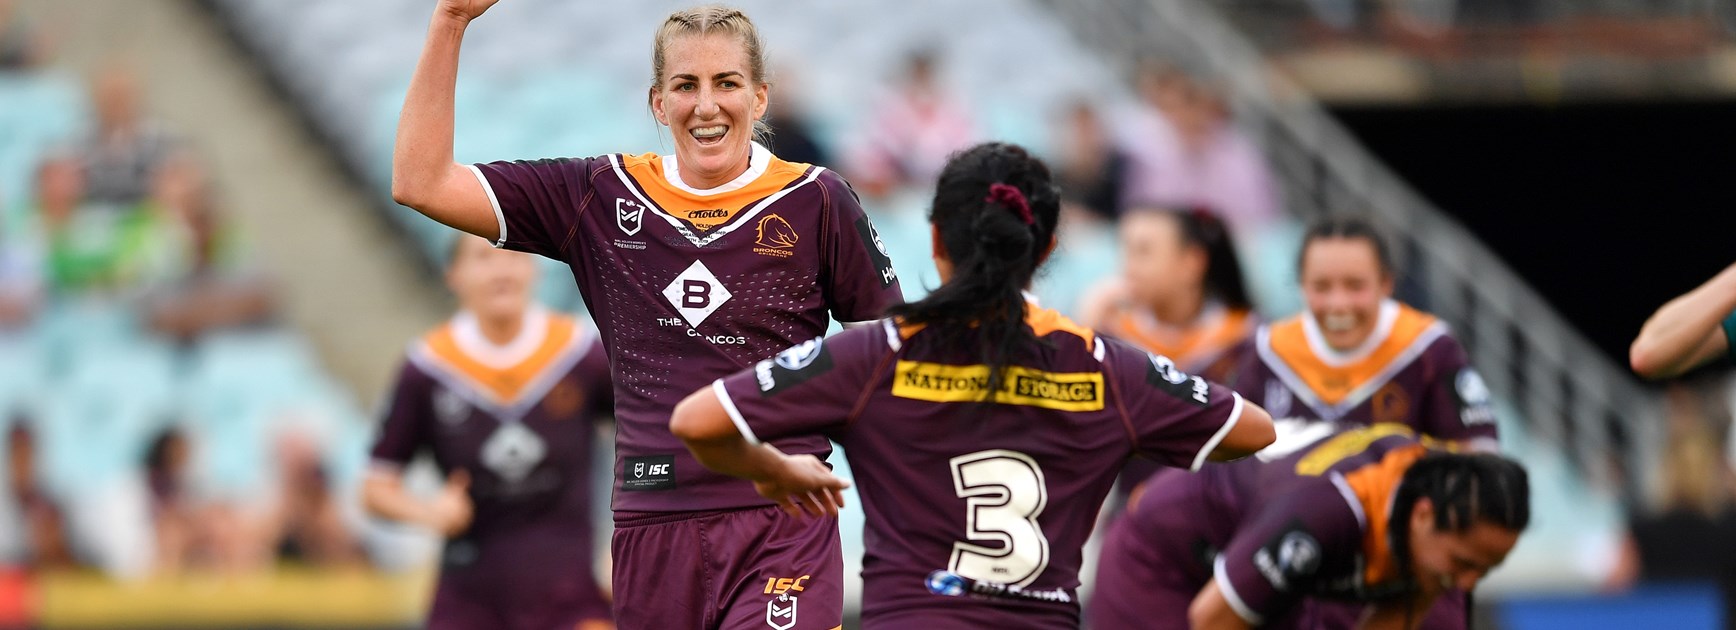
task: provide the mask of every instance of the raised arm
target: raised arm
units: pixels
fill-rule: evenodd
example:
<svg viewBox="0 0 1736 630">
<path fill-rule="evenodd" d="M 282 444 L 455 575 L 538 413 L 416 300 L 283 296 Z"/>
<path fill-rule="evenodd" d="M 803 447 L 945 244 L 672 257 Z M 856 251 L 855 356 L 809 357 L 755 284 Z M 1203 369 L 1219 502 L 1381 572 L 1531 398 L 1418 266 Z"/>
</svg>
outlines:
<svg viewBox="0 0 1736 630">
<path fill-rule="evenodd" d="M 1656 379 L 1674 377 L 1728 352 L 1730 342 L 1721 324 L 1736 308 L 1736 265 L 1732 265 L 1696 289 L 1669 302 L 1655 312 L 1647 321 L 1630 347 L 1630 363 L 1635 372 L 1646 378 Z"/>
<path fill-rule="evenodd" d="M 455 163 L 453 155 L 455 85 L 462 37 L 469 22 L 490 8 L 497 0 L 441 0 L 431 19 L 428 34 L 409 87 L 399 121 L 393 156 L 392 199 L 444 224 L 496 242 L 500 236 L 499 224 L 485 189 L 468 167 Z"/>
</svg>

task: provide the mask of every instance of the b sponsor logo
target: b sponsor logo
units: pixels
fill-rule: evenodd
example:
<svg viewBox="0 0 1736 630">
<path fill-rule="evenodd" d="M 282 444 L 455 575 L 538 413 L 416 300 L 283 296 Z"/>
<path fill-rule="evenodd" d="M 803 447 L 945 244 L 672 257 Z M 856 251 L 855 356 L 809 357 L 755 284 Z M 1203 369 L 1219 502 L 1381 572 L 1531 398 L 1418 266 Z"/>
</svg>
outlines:
<svg viewBox="0 0 1736 630">
<path fill-rule="evenodd" d="M 973 580 L 945 570 L 937 570 L 930 573 L 925 580 L 925 585 L 930 592 L 939 595 L 953 597 L 968 595 L 980 599 L 1007 599 L 1067 603 L 1073 602 L 1074 598 L 1066 589 L 1058 588 L 1042 590 L 1029 590 L 1019 586 L 996 582 Z"/>
<path fill-rule="evenodd" d="M 867 217 L 863 216 L 854 223 L 859 236 L 866 247 L 870 258 L 882 287 L 886 287 L 897 281 L 898 277 L 884 243 L 876 229 Z"/>
<path fill-rule="evenodd" d="M 626 235 L 631 236 L 636 235 L 643 226 L 643 219 L 646 211 L 645 207 L 633 201 L 617 197 L 615 206 L 617 227 Z"/>
<path fill-rule="evenodd" d="M 800 239 L 793 226 L 786 220 L 776 214 L 768 214 L 760 219 L 757 225 L 757 236 L 753 251 L 759 254 L 783 258 L 792 257 L 795 245 Z"/>
<path fill-rule="evenodd" d="M 1197 406 L 1205 406 L 1209 404 L 1210 396 L 1210 384 L 1204 378 L 1187 374 L 1179 370 L 1171 359 L 1162 355 L 1147 353 L 1151 369 L 1148 374 L 1148 383 L 1178 398 L 1191 402 Z"/>
<path fill-rule="evenodd" d="M 776 630 L 788 630 L 796 625 L 798 597 L 785 593 L 767 602 L 766 621 L 768 626 Z"/>
<path fill-rule="evenodd" d="M 733 296 L 703 263 L 697 260 L 669 283 L 662 292 L 689 326 L 697 327 Z"/>
<path fill-rule="evenodd" d="M 1005 369 L 1000 390 L 993 393 L 992 402 L 1068 411 L 1096 411 L 1104 408 L 1104 381 L 1101 373 L 1091 372 L 1069 373 L 1051 373 L 1018 366 L 1012 366 Z M 936 402 L 975 402 L 984 400 L 988 392 L 989 368 L 984 365 L 952 365 L 907 361 L 898 361 L 895 370 L 892 393 L 895 397 Z"/>
<path fill-rule="evenodd" d="M 519 422 L 512 422 L 501 425 L 485 442 L 480 452 L 481 463 L 507 483 L 517 483 L 526 479 L 535 467 L 542 462 L 547 453 L 547 446 L 542 438 Z"/>
<path fill-rule="evenodd" d="M 626 457 L 623 462 L 624 477 L 621 482 L 621 490 L 626 491 L 651 491 L 672 490 L 676 488 L 675 476 L 673 471 L 674 455 L 651 455 L 651 456 Z"/>
<path fill-rule="evenodd" d="M 703 218 L 707 219 L 724 218 L 728 217 L 730 213 L 722 209 L 706 209 L 690 211 L 686 214 L 688 219 L 699 219 Z"/>
</svg>

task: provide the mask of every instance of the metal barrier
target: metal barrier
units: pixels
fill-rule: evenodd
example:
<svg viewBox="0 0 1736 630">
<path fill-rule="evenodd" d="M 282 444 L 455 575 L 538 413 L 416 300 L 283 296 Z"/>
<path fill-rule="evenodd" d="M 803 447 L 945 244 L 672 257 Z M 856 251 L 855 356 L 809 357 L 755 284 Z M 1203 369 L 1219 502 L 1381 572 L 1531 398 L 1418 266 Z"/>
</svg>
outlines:
<svg viewBox="0 0 1736 630">
<path fill-rule="evenodd" d="M 1662 400 L 1601 354 L 1480 241 L 1388 170 L 1301 90 L 1270 71 L 1255 48 L 1212 9 L 1194 0 L 1102 0 L 1087 3 L 1051 0 L 1047 4 L 1087 43 L 1096 47 L 1114 63 L 1131 70 L 1142 59 L 1163 58 L 1219 81 L 1240 124 L 1264 150 L 1283 186 L 1291 213 L 1305 220 L 1331 213 L 1351 213 L 1374 217 L 1391 236 L 1404 275 L 1398 284 L 1415 289 L 1412 299 L 1449 322 L 1494 394 L 1516 407 L 1528 432 L 1542 441 L 1560 445 L 1572 461 L 1596 483 L 1615 483 L 1631 497 L 1651 487 L 1662 436 Z"/>
</svg>

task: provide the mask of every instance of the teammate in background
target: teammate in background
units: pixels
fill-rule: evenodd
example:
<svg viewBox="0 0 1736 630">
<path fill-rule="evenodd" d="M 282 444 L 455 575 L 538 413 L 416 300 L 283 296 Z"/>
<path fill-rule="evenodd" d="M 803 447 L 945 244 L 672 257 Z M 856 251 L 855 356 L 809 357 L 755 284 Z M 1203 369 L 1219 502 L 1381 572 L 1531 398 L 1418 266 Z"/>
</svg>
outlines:
<svg viewBox="0 0 1736 630">
<path fill-rule="evenodd" d="M 1252 347 L 1246 343 L 1259 323 L 1246 289 L 1234 245 L 1223 220 L 1202 209 L 1179 211 L 1137 206 L 1122 216 L 1119 228 L 1123 254 L 1122 275 L 1099 284 L 1081 301 L 1081 324 L 1134 345 L 1150 353 L 1171 358 L 1180 370 L 1217 382 L 1232 382 L 1234 369 Z M 1118 503 L 1125 500 L 1132 487 L 1160 470 L 1160 464 L 1136 457 L 1128 462 L 1118 485 Z"/>
<path fill-rule="evenodd" d="M 570 264 L 614 370 L 617 423 L 613 537 L 615 614 L 621 626 L 640 628 L 833 628 L 842 624 L 842 550 L 834 519 L 804 522 L 785 519 L 747 483 L 699 467 L 668 429 L 670 410 L 690 391 L 827 329 L 828 315 L 847 325 L 876 319 L 902 295 L 889 259 L 847 182 L 826 169 L 783 161 L 752 140 L 769 103 L 761 40 L 752 22 L 739 11 L 713 6 L 677 11 L 660 26 L 654 40 L 649 104 L 654 116 L 672 132 L 674 155 L 621 155 L 459 166 L 452 159 L 454 88 L 461 39 L 469 23 L 495 3 L 491 0 L 440 0 L 405 101 L 394 156 L 393 198 L 437 220 L 512 249 L 534 252 Z M 801 608 L 777 606 L 758 584 L 805 577 Z M 827 456 L 831 446 L 820 436 L 802 436 L 778 443 L 787 452 Z"/>
<path fill-rule="evenodd" d="M 1470 448 L 1496 450 L 1497 428 L 1488 389 L 1445 324 L 1429 314 L 1393 300 L 1394 270 L 1390 250 L 1373 225 L 1363 219 L 1339 217 L 1316 222 L 1305 234 L 1299 262 L 1299 277 L 1307 309 L 1297 316 L 1260 327 L 1254 338 L 1254 350 L 1245 357 L 1232 382 L 1236 390 L 1261 403 L 1274 417 L 1343 422 L 1351 424 L 1399 423 L 1430 437 L 1466 442 Z"/>
<path fill-rule="evenodd" d="M 1020 147 L 991 142 L 954 156 L 941 174 L 931 211 L 934 257 L 943 284 L 923 301 L 889 309 L 890 319 L 824 340 L 816 338 L 697 391 L 678 406 L 671 427 L 706 467 L 754 481 L 761 495 L 777 501 L 791 514 L 835 515 L 845 484 L 810 454 L 789 453 L 768 441 L 822 435 L 842 443 L 860 486 L 867 520 L 863 628 L 1078 628 L 1077 589 L 1083 544 L 1124 460 L 1136 453 L 1171 466 L 1198 468 L 1207 460 L 1246 456 L 1273 441 L 1269 416 L 1228 389 L 1179 372 L 1169 360 L 1103 337 L 1031 302 L 1022 291 L 1054 246 L 1059 201 L 1046 167 Z"/>
<path fill-rule="evenodd" d="M 607 359 L 592 332 L 579 322 L 531 303 L 536 267 L 530 256 L 495 249 L 479 237 L 461 236 L 453 249 L 445 278 L 463 308 L 455 317 L 411 345 L 372 455 L 374 463 L 364 484 L 363 503 L 374 515 L 427 526 L 446 537 L 438 583 L 427 628 L 611 629 L 609 606 L 593 576 L 590 475 L 593 427 L 589 419 L 609 410 L 610 389 Z M 402 467 L 425 449 L 449 480 L 438 496 L 425 499 L 412 496 L 402 487 Z"/>
<path fill-rule="evenodd" d="M 1630 363 L 1635 372 L 1648 379 L 1662 379 L 1677 376 L 1722 356 L 1735 356 L 1730 341 L 1736 328 L 1736 265 L 1732 265 L 1692 291 L 1672 300 L 1657 310 L 1645 323 L 1630 349 Z"/>
<path fill-rule="evenodd" d="M 1113 524 L 1104 545 L 1089 614 L 1093 627 L 1208 630 L 1250 628 L 1417 628 L 1446 593 L 1469 591 L 1510 552 L 1530 516 L 1527 474 L 1518 464 L 1494 454 L 1462 454 L 1435 450 L 1402 425 L 1380 424 L 1334 432 L 1330 425 L 1315 425 L 1293 451 L 1280 450 L 1291 438 L 1247 461 L 1207 468 L 1196 475 L 1163 475 L 1148 484 L 1124 517 Z M 1350 616 L 1343 600 L 1357 601 Z"/>
</svg>

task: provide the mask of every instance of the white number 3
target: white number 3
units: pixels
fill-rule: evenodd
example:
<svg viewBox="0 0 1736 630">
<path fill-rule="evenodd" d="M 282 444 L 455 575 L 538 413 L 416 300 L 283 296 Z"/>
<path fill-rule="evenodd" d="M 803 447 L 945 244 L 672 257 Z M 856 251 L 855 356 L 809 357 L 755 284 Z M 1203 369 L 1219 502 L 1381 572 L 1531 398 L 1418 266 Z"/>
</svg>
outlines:
<svg viewBox="0 0 1736 630">
<path fill-rule="evenodd" d="M 966 499 L 966 537 L 972 541 L 1000 543 L 998 547 L 987 547 L 962 541 L 955 541 L 949 567 L 952 572 L 969 579 L 1026 587 L 1043 572 L 1049 560 L 1048 543 L 1036 519 L 1045 508 L 1047 491 L 1041 467 L 1030 456 L 1014 451 L 997 449 L 978 452 L 953 458 L 950 462 L 957 497 Z"/>
</svg>

